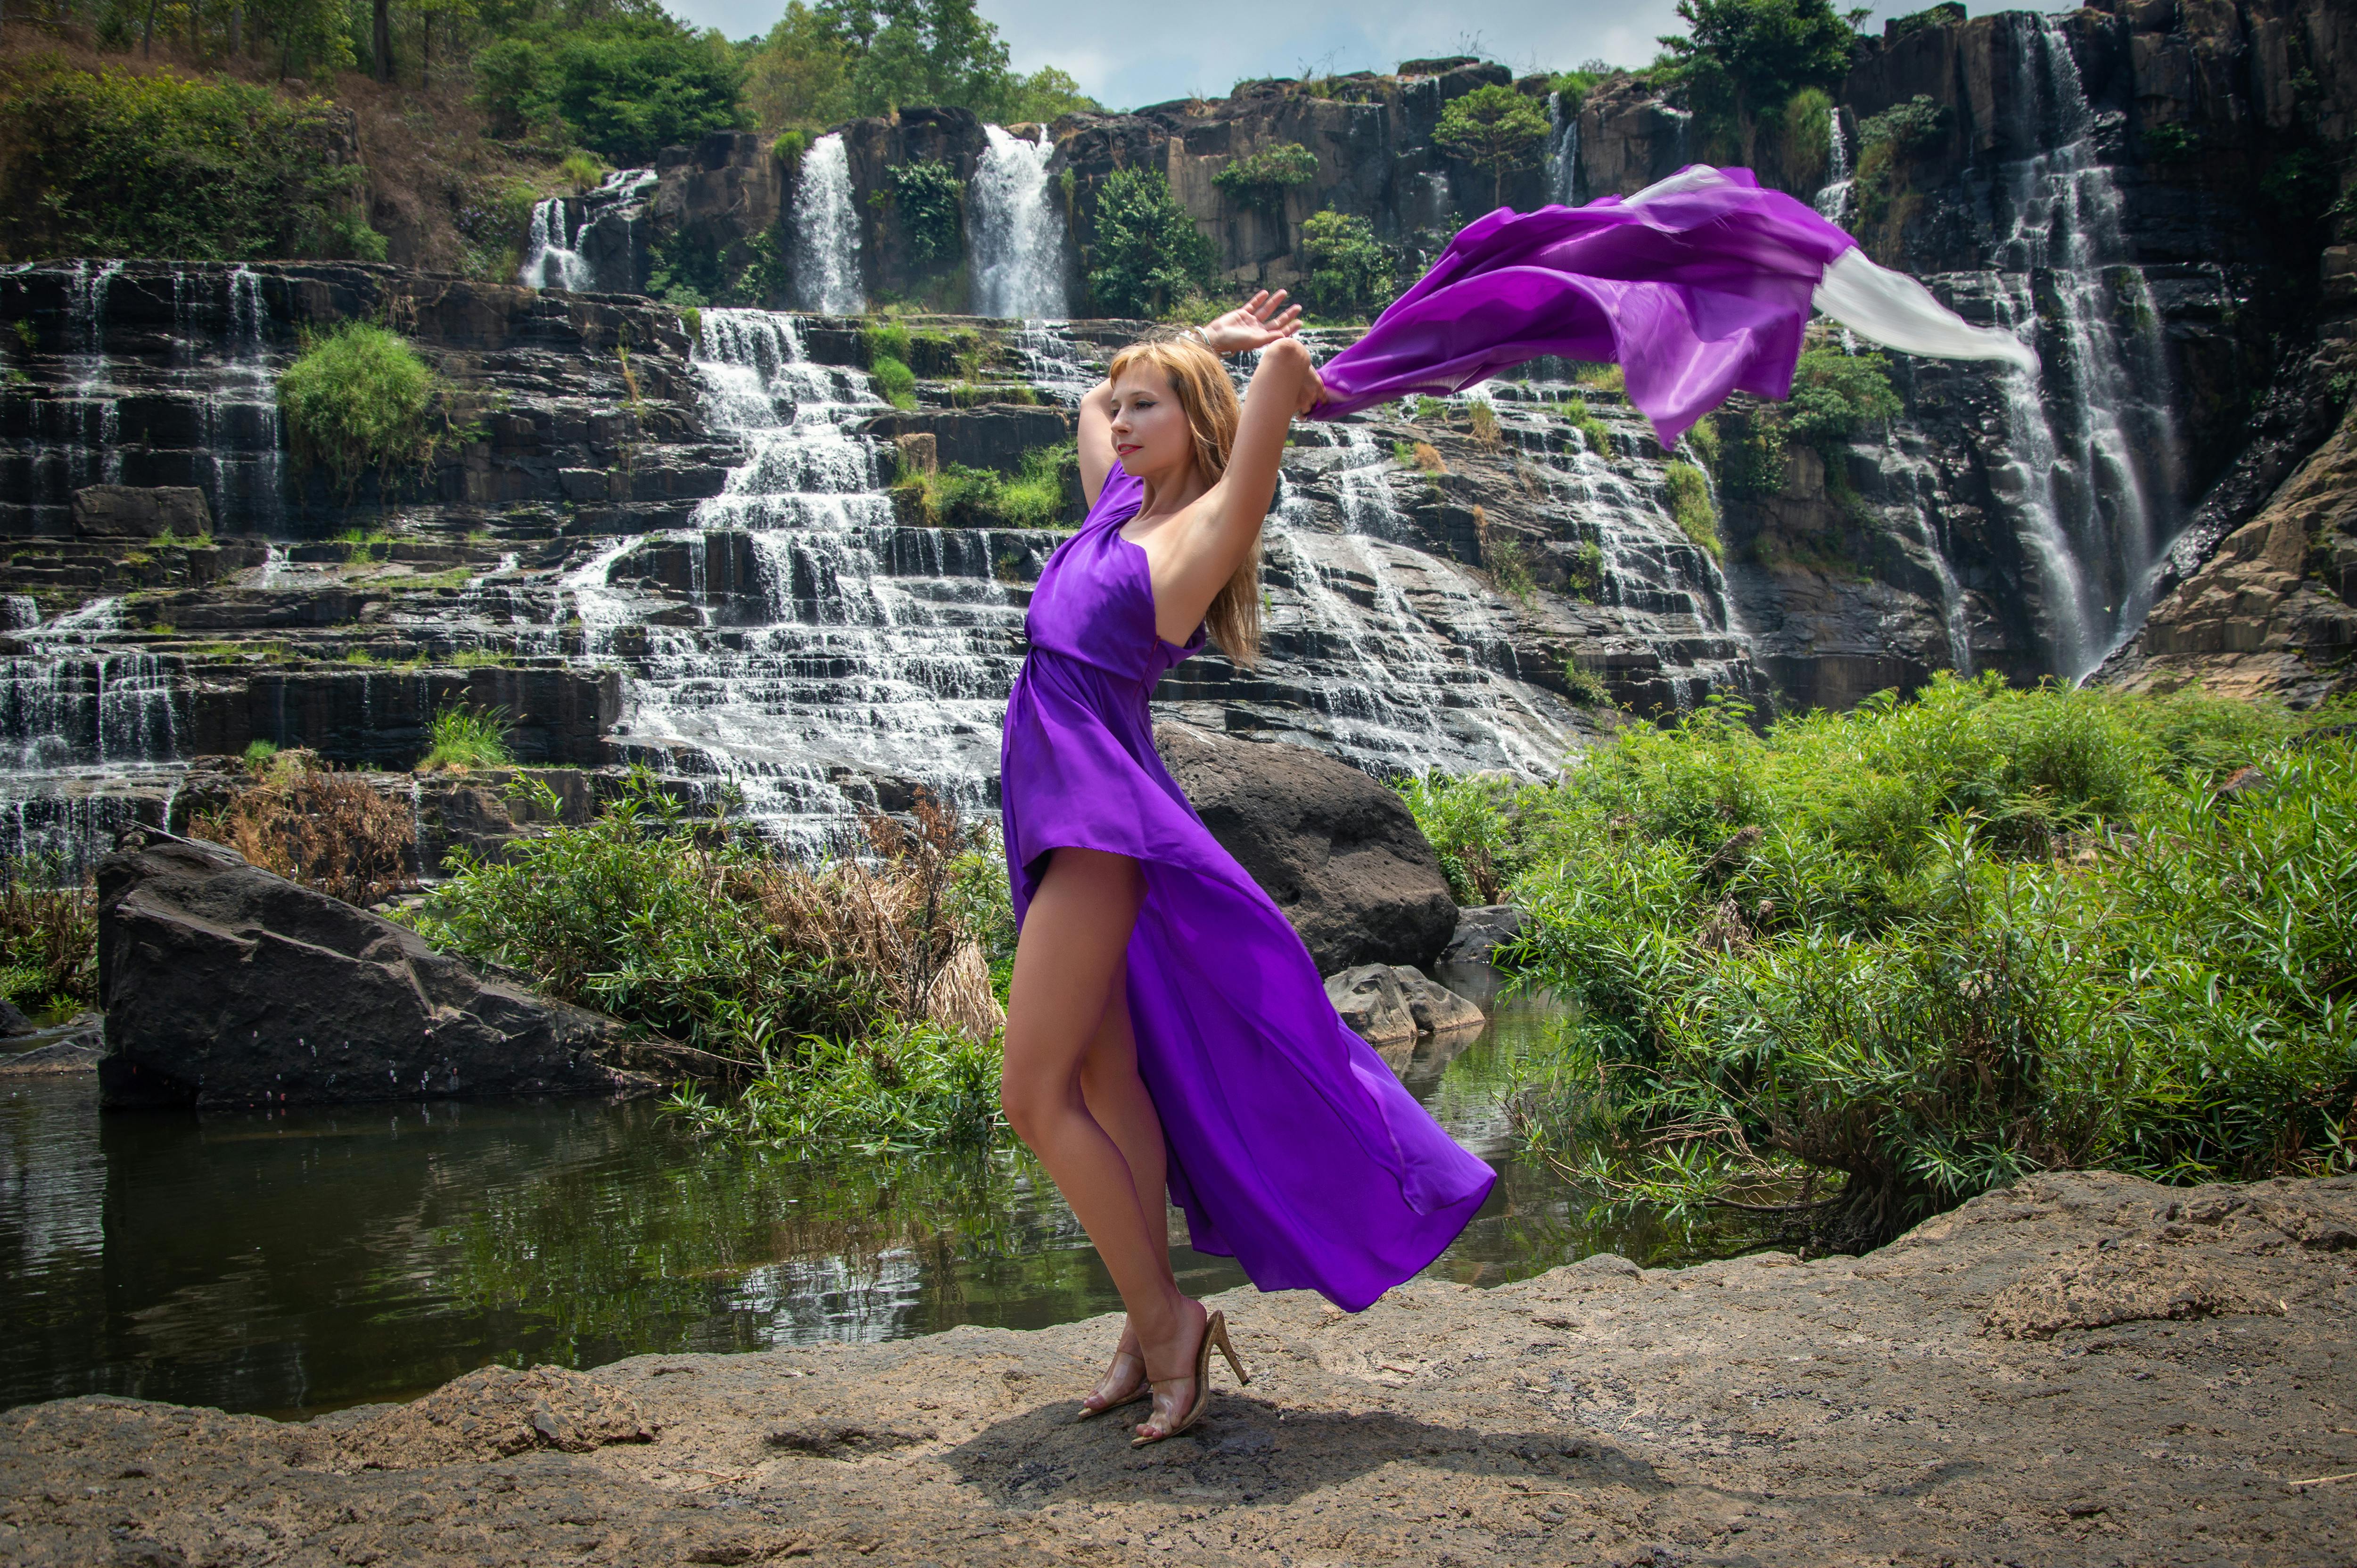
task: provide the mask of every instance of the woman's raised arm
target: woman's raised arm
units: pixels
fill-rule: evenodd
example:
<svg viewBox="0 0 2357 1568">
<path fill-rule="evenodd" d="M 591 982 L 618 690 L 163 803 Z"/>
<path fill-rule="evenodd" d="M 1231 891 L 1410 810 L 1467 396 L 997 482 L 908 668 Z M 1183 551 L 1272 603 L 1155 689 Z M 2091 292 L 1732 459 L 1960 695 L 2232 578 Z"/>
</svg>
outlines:
<svg viewBox="0 0 2357 1568">
<path fill-rule="evenodd" d="M 1093 509 L 1116 461 L 1111 433 L 1112 386 L 1110 381 L 1101 381 L 1083 397 L 1078 412 L 1077 436 L 1078 458 L 1086 507 Z"/>
</svg>

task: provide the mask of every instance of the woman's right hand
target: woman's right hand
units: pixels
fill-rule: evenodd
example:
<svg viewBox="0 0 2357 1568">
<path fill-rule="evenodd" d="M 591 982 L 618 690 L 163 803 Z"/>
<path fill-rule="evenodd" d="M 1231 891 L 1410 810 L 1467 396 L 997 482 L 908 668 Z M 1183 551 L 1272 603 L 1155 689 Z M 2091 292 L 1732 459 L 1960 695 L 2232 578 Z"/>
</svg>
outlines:
<svg viewBox="0 0 2357 1568">
<path fill-rule="evenodd" d="M 1286 292 L 1260 290 L 1242 307 L 1223 315 L 1198 329 L 1207 346 L 1222 355 L 1258 349 L 1297 332 L 1301 306 L 1286 306 Z"/>
</svg>

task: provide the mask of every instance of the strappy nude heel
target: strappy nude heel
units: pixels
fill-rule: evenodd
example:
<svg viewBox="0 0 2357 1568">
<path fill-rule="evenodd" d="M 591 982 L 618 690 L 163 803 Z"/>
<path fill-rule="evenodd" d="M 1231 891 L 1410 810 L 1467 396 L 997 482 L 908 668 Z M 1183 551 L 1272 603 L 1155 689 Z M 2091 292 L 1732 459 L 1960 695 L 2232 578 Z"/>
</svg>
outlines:
<svg viewBox="0 0 2357 1568">
<path fill-rule="evenodd" d="M 1101 1405 L 1091 1406 L 1084 1400 L 1075 1420 L 1084 1421 L 1150 1398 L 1152 1390 L 1150 1380 L 1142 1380 L 1136 1389 L 1121 1398 Z M 1125 1356 L 1139 1361 L 1142 1372 L 1146 1369 L 1142 1352 L 1116 1349 L 1115 1361 Z"/>
<path fill-rule="evenodd" d="M 1240 1384 L 1249 1385 L 1249 1376 L 1232 1347 L 1225 1325 L 1223 1312 L 1212 1312 L 1207 1319 L 1203 1337 L 1199 1347 L 1194 1373 L 1195 1393 L 1191 1405 L 1172 1428 L 1151 1435 L 1139 1435 L 1133 1438 L 1132 1448 L 1138 1448 L 1178 1435 L 1198 1423 L 1209 1405 L 1208 1379 L 1211 1353 L 1215 1346 L 1227 1361 Z M 1155 1380 L 1148 1380 L 1149 1391 L 1156 1385 Z"/>
</svg>

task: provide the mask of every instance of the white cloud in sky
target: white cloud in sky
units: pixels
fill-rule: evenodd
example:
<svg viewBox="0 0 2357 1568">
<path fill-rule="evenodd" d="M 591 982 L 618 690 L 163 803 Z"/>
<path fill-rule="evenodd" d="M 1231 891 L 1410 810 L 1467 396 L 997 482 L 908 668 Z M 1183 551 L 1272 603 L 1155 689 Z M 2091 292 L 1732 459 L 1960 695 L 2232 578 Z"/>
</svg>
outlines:
<svg viewBox="0 0 2357 1568">
<path fill-rule="evenodd" d="M 1186 0 L 1179 4 L 1081 5 L 1059 0 L 981 0 L 980 11 L 998 27 L 1019 70 L 1052 64 L 1071 73 L 1085 91 L 1114 108 L 1129 108 L 1195 93 L 1221 97 L 1239 80 L 1316 71 L 1389 70 L 1404 59 L 1479 53 L 1522 71 L 1569 69 L 1590 58 L 1632 67 L 1652 59 L 1660 35 L 1682 30 L 1673 0 L 1490 0 L 1477 5 L 1437 5 L 1426 0 L 1361 0 L 1348 5 L 1272 5 L 1264 0 Z M 671 0 L 673 11 L 698 26 L 716 27 L 733 38 L 765 33 L 783 10 L 781 0 Z M 1912 12 L 1929 0 L 1877 5 L 1875 18 Z M 2008 7 L 1988 0 L 1967 0 L 1975 15 Z"/>
</svg>

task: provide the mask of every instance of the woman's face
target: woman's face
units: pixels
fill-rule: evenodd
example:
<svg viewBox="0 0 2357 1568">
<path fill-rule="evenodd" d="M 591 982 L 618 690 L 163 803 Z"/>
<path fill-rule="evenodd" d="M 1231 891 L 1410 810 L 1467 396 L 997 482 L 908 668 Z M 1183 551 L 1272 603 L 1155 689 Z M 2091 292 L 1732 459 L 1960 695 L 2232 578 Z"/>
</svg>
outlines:
<svg viewBox="0 0 2357 1568">
<path fill-rule="evenodd" d="M 1189 422 L 1164 371 L 1149 362 L 1128 367 L 1113 386 L 1111 432 L 1116 456 L 1125 472 L 1135 478 L 1169 474 L 1193 462 L 1194 442 Z"/>
</svg>

